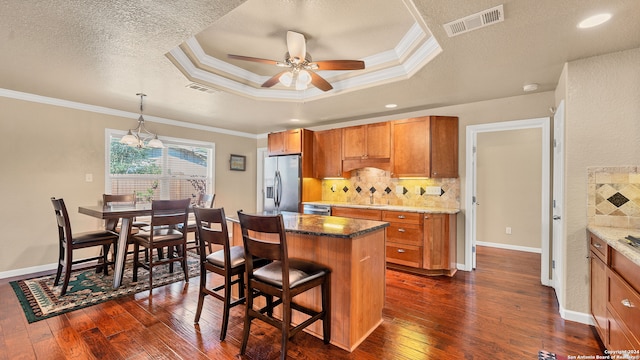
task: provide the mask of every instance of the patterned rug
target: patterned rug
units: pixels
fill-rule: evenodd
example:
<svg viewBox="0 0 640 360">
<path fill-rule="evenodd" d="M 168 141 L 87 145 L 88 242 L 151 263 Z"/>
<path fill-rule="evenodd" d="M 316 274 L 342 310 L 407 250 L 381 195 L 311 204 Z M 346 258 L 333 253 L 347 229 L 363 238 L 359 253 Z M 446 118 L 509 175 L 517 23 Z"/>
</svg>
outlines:
<svg viewBox="0 0 640 360">
<path fill-rule="evenodd" d="M 113 277 L 113 272 L 111 268 L 108 276 L 104 276 L 102 272 L 98 273 L 94 269 L 72 272 L 66 296 L 59 296 L 62 285 L 54 286 L 55 274 L 24 280 L 14 281 L 10 283 L 20 302 L 29 323 L 34 322 L 124 296 L 144 291 L 149 289 L 148 272 L 144 269 L 139 269 L 137 282 L 132 282 L 133 266 L 132 258 L 128 258 L 125 267 L 122 284 L 118 289 L 112 289 Z M 174 263 L 174 272 L 170 273 L 168 264 L 154 267 L 153 287 L 155 288 L 185 279 L 180 263 Z M 198 255 L 189 251 L 188 261 L 189 277 L 199 276 Z"/>
</svg>

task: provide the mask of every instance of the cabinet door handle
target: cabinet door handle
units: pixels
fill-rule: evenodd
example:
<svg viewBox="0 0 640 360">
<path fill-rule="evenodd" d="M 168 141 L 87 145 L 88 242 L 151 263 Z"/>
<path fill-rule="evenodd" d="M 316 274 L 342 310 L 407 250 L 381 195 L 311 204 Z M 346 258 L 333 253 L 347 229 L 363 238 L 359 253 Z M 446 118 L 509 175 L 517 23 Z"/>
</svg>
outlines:
<svg viewBox="0 0 640 360">
<path fill-rule="evenodd" d="M 399 227 L 398 232 L 404 233 L 406 230 L 402 228 L 400 228 Z"/>
<path fill-rule="evenodd" d="M 602 245 L 598 243 L 594 243 L 593 245 L 594 247 L 599 249 L 600 247 L 601 249 Z"/>
<path fill-rule="evenodd" d="M 403 215 L 398 215 L 398 218 L 401 219 L 405 219 L 405 216 Z"/>
<path fill-rule="evenodd" d="M 625 307 L 632 308 L 636 306 L 628 299 L 623 299 L 621 302 Z"/>
<path fill-rule="evenodd" d="M 397 249 L 397 252 L 400 253 L 405 253 L 405 250 L 403 249 Z"/>
</svg>

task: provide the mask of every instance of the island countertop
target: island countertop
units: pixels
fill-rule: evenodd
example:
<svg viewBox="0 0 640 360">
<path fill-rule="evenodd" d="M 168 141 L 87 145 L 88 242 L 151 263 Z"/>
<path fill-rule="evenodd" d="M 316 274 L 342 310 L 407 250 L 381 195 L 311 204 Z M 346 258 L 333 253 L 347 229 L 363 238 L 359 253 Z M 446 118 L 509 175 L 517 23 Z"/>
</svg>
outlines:
<svg viewBox="0 0 640 360">
<path fill-rule="evenodd" d="M 300 234 L 344 238 L 354 238 L 389 226 L 388 222 L 348 218 L 335 216 L 328 216 L 287 212 L 281 212 L 285 228 L 287 232 Z M 237 215 L 227 216 L 227 220 L 235 223 L 239 222 Z M 260 212 L 253 215 L 273 215 L 276 213 L 270 212 Z"/>
</svg>

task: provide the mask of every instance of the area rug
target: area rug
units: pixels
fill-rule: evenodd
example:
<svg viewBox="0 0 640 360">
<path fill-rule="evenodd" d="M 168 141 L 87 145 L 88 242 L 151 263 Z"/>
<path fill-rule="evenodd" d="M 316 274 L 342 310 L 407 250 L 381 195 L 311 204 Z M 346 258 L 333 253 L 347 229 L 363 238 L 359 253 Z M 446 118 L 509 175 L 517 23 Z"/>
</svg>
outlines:
<svg viewBox="0 0 640 360">
<path fill-rule="evenodd" d="M 62 285 L 54 286 L 55 274 L 24 280 L 14 281 L 10 283 L 20 302 L 29 323 L 41 320 L 124 296 L 144 291 L 149 289 L 148 272 L 144 269 L 139 269 L 137 282 L 132 282 L 133 266 L 133 261 L 130 257 L 125 264 L 122 285 L 117 289 L 113 289 L 113 270 L 108 276 L 104 276 L 102 272 L 98 273 L 94 269 L 72 272 L 67 292 L 64 296 L 59 296 Z M 184 280 L 184 274 L 179 263 L 174 263 L 174 273 L 169 272 L 169 264 L 154 267 L 153 289 L 171 283 Z M 190 277 L 199 276 L 198 255 L 188 251 L 188 272 Z"/>
</svg>

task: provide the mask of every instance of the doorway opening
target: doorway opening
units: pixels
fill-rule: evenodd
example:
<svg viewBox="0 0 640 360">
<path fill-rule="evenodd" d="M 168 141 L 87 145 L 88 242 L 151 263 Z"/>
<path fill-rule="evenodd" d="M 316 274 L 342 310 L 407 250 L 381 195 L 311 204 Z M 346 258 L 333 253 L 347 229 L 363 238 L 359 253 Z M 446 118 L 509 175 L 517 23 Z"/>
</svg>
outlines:
<svg viewBox="0 0 640 360">
<path fill-rule="evenodd" d="M 477 208 L 478 204 L 477 197 L 477 158 L 478 134 L 502 131 L 529 129 L 538 129 L 542 130 L 541 143 L 541 170 L 540 224 L 541 264 L 541 284 L 550 286 L 549 269 L 550 206 L 550 118 L 531 119 L 495 123 L 467 126 L 466 131 L 466 154 L 465 207 L 466 211 L 465 224 L 465 270 L 470 271 L 476 267 L 476 258 L 475 254 L 477 237 Z"/>
</svg>

